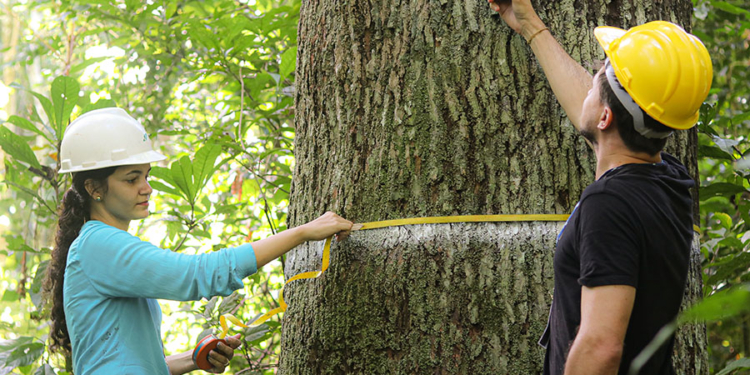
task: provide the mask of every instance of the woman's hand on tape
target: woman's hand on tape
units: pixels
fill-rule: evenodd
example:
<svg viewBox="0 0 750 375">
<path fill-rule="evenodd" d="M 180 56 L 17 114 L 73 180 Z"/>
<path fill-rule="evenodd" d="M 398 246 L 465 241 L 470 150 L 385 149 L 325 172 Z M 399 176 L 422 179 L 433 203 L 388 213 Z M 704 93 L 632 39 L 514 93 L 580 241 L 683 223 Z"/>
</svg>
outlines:
<svg viewBox="0 0 750 375">
<path fill-rule="evenodd" d="M 303 236 L 306 241 L 315 241 L 325 239 L 335 234 L 338 241 L 342 241 L 348 237 L 352 229 L 353 223 L 332 212 L 326 212 L 325 214 L 312 221 L 301 226 Z"/>
<path fill-rule="evenodd" d="M 240 338 L 240 334 L 232 336 L 226 336 L 224 339 L 228 345 L 220 342 L 215 348 L 209 352 L 208 359 L 209 363 L 214 367 L 206 372 L 218 374 L 223 373 L 231 360 L 233 358 L 234 352 L 241 344 Z"/>
</svg>

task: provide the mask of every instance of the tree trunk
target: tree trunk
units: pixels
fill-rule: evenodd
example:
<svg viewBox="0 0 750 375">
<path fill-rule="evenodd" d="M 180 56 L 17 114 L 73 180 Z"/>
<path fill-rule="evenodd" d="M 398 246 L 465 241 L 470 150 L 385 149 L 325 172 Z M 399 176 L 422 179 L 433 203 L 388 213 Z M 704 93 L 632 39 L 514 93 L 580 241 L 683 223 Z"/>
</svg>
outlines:
<svg viewBox="0 0 750 375">
<path fill-rule="evenodd" d="M 330 209 L 358 222 L 414 217 L 479 214 L 565 214 L 571 211 L 586 186 L 594 180 L 595 158 L 558 105 L 528 45 L 491 12 L 485 1 L 372 0 L 368 2 L 304 0 L 301 9 L 297 74 L 295 168 L 288 224 L 299 225 Z M 294 282 L 284 292 L 290 306 L 284 318 L 280 372 L 286 374 L 503 374 L 541 373 L 544 351 L 536 343 L 545 326 L 551 300 L 553 250 L 561 222 L 414 225 L 357 232 L 346 242 L 333 245 L 330 270 L 318 280 Z M 658 18 L 690 25 L 691 0 L 626 1 L 579 0 L 535 4 L 538 12 L 565 49 L 586 66 L 605 57 L 593 36 L 593 26 L 604 24 L 628 27 Z M 676 349 L 678 374 L 706 374 L 705 329 L 702 325 L 683 329 Z M 320 267 L 321 244 L 302 245 L 287 258 L 286 276 Z M 679 132 L 669 149 L 696 174 L 695 132 Z M 697 254 L 687 296 L 698 298 L 701 281 Z"/>
</svg>

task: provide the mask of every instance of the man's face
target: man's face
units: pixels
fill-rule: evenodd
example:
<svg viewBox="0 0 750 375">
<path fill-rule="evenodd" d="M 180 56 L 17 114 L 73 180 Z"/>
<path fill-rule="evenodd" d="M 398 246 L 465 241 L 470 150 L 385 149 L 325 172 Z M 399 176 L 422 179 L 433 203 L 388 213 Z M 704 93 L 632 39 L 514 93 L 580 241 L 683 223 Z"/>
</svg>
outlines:
<svg viewBox="0 0 750 375">
<path fill-rule="evenodd" d="M 107 184 L 108 188 L 106 192 L 102 197 L 102 201 L 104 208 L 115 220 L 126 224 L 133 220 L 146 218 L 149 214 L 148 204 L 150 195 L 153 191 L 147 180 L 151 168 L 149 163 L 145 164 L 121 166 L 111 175 L 107 179 Z"/>
<path fill-rule="evenodd" d="M 600 120 L 604 110 L 604 106 L 600 98 L 600 92 L 599 83 L 600 75 L 604 74 L 604 67 L 602 67 L 593 78 L 593 84 L 586 97 L 583 103 L 580 122 L 581 125 L 580 130 L 581 135 L 593 144 L 596 144 L 597 125 Z"/>
</svg>

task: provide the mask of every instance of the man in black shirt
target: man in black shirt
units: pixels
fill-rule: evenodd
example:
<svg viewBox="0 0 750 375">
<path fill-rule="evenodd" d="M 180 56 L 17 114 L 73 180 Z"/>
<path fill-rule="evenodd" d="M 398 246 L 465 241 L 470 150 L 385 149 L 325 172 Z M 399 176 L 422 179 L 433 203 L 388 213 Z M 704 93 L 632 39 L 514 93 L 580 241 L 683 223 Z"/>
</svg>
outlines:
<svg viewBox="0 0 750 375">
<path fill-rule="evenodd" d="M 594 34 L 608 57 L 604 67 L 593 77 L 565 52 L 533 10 L 529 0 L 489 0 L 491 6 L 511 27 L 528 41 L 569 119 L 594 149 L 597 158 L 596 181 L 586 188 L 571 216 L 559 236 L 554 259 L 555 287 L 548 327 L 540 342 L 547 347 L 544 374 L 627 374 L 632 361 L 663 326 L 676 318 L 684 291 L 692 237 L 692 200 L 690 192 L 693 182 L 686 170 L 675 158 L 661 151 L 673 130 L 689 129 L 696 123 L 700 106 L 710 90 L 712 67 L 707 51 L 699 40 L 670 22 L 656 21 L 626 30 L 609 27 L 596 27 Z M 672 374 L 671 354 L 672 342 L 661 348 L 642 369 L 640 374 Z"/>
</svg>

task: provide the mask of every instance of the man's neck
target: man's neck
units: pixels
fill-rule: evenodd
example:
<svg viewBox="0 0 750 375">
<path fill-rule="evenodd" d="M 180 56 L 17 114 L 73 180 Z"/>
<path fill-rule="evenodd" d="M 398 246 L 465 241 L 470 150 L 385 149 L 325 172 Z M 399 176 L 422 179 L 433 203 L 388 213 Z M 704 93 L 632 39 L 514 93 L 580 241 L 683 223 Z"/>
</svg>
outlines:
<svg viewBox="0 0 750 375">
<path fill-rule="evenodd" d="M 643 153 L 635 153 L 629 150 L 620 148 L 608 149 L 597 148 L 595 150 L 597 160 L 596 179 L 597 180 L 608 171 L 614 168 L 627 164 L 650 164 L 662 162 L 660 152 L 653 156 Z"/>
</svg>

